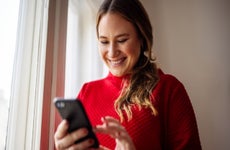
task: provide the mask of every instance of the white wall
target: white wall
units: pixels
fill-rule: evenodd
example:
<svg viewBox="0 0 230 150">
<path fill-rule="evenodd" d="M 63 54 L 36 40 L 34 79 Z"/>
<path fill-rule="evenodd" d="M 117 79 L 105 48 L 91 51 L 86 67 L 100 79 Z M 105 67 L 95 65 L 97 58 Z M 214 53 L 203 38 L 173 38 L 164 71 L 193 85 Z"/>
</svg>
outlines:
<svg viewBox="0 0 230 150">
<path fill-rule="evenodd" d="M 230 71 L 229 62 L 230 51 L 229 47 L 230 39 L 230 2 L 219 0 L 150 0 L 140 0 L 142 1 L 150 16 L 154 28 L 155 40 L 154 51 L 155 51 L 160 65 L 163 70 L 168 73 L 174 74 L 179 80 L 183 82 L 190 96 L 196 114 L 203 150 L 226 150 L 230 148 L 230 116 L 229 118 L 230 110 Z"/>
</svg>

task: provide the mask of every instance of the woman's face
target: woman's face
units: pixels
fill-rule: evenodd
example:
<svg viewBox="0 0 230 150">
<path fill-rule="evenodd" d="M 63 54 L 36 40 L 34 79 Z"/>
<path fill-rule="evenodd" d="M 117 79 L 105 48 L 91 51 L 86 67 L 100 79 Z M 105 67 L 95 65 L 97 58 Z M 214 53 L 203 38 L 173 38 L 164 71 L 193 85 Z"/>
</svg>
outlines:
<svg viewBox="0 0 230 150">
<path fill-rule="evenodd" d="M 133 25 L 133 24 L 128 21 L 122 17 L 118 14 L 114 13 L 108 13 L 104 15 L 103 15 L 99 23 L 98 30 L 99 51 L 102 58 L 109 70 L 114 76 L 118 76 L 119 77 L 127 74 L 130 73 L 137 62 L 139 58 L 141 46 L 141 42 Z"/>
</svg>

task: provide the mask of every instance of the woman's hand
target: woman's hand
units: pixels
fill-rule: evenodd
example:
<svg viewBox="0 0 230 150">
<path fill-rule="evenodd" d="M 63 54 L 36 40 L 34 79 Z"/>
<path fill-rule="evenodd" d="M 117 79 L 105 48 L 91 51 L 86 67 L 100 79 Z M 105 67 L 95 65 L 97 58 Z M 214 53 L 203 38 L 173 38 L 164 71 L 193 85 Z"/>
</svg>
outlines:
<svg viewBox="0 0 230 150">
<path fill-rule="evenodd" d="M 85 149 L 89 149 L 89 147 L 93 145 L 94 142 L 93 139 L 89 139 L 85 140 L 84 141 L 77 144 L 73 144 L 76 143 L 74 142 L 84 137 L 88 134 L 88 130 L 86 128 L 82 128 L 75 131 L 71 133 L 67 133 L 69 132 L 67 131 L 69 126 L 67 121 L 65 120 L 63 120 L 59 125 L 55 133 L 54 138 L 55 142 L 55 146 L 57 150 L 71 150 L 80 149 L 84 150 Z"/>
<path fill-rule="evenodd" d="M 120 123 L 119 120 L 113 118 L 108 116 L 107 116 L 103 118 L 102 119 L 103 124 L 101 125 L 97 125 L 94 129 L 95 132 L 107 134 L 114 138 L 116 142 L 116 146 L 115 150 L 135 150 L 135 147 L 131 138 L 125 129 Z"/>
</svg>

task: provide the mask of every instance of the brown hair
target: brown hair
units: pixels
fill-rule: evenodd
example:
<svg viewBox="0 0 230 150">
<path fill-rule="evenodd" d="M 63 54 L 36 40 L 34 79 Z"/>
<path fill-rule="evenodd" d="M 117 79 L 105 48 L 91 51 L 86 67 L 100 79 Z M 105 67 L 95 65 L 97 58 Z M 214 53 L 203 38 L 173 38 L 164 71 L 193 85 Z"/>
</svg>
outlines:
<svg viewBox="0 0 230 150">
<path fill-rule="evenodd" d="M 124 120 L 124 116 L 123 111 L 124 110 L 129 121 L 132 117 L 132 111 L 131 107 L 133 104 L 138 106 L 140 109 L 144 107 L 145 108 L 150 108 L 155 116 L 157 112 L 151 101 L 152 91 L 156 84 L 158 80 L 158 74 L 156 65 L 154 62 L 156 58 L 152 58 L 152 48 L 153 42 L 152 27 L 148 15 L 146 11 L 142 5 L 138 0 L 104 0 L 99 9 L 97 19 L 97 26 L 96 24 L 97 32 L 98 36 L 98 27 L 101 17 L 107 13 L 117 13 L 133 24 L 135 28 L 142 43 L 140 48 L 141 52 L 139 59 L 133 70 L 131 75 L 129 79 L 124 81 L 124 85 L 122 90 L 120 96 L 116 100 L 114 105 L 115 109 L 120 117 L 122 122 Z"/>
</svg>

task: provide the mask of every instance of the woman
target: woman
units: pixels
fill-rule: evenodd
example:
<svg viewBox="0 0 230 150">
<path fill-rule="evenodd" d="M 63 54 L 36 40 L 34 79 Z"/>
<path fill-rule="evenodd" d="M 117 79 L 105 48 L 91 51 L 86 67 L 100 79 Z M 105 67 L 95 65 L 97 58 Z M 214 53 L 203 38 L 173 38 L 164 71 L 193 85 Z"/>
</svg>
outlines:
<svg viewBox="0 0 230 150">
<path fill-rule="evenodd" d="M 100 144 L 100 149 L 144 150 L 153 149 L 159 150 L 164 149 L 179 150 L 183 149 L 200 150 L 201 148 L 196 121 L 193 109 L 191 103 L 184 87 L 181 82 L 171 75 L 167 75 L 157 68 L 152 55 L 152 51 L 153 40 L 151 23 L 145 10 L 141 3 L 137 0 L 104 0 L 98 12 L 97 23 L 97 35 L 100 55 L 109 70 L 108 76 L 102 79 L 94 81 L 84 84 L 78 96 L 83 103 L 93 125 L 95 125 L 94 130 L 98 137 Z M 83 137 L 87 134 L 87 130 L 83 128 L 71 133 L 67 134 L 68 122 L 64 120 L 60 123 L 55 134 L 55 145 L 57 149 L 87 149 L 95 142 L 91 139 L 86 140 L 78 144 L 74 144 L 75 141 Z"/>
</svg>

